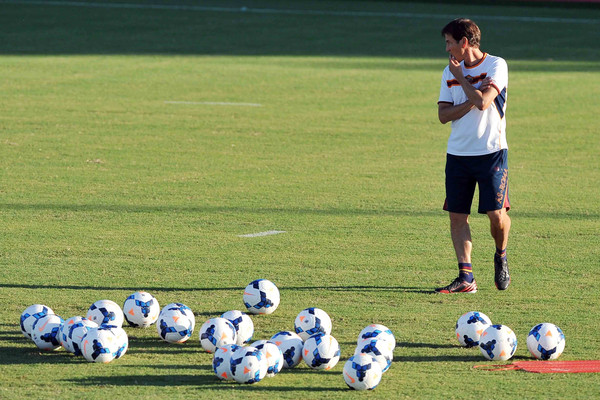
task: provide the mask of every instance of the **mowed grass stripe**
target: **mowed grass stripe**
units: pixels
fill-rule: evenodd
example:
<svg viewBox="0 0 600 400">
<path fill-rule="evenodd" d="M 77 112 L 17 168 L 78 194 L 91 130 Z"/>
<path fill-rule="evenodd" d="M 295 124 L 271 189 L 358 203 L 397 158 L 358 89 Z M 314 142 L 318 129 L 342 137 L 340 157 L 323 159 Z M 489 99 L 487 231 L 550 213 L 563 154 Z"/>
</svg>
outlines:
<svg viewBox="0 0 600 400">
<path fill-rule="evenodd" d="M 109 3 L 62 1 L 11 0 L 0 0 L 0 3 L 7 3 L 29 5 L 72 7 L 131 9 L 145 9 L 156 10 L 214 12 L 263 14 L 280 15 L 315 16 L 384 18 L 399 18 L 436 19 L 449 20 L 456 18 L 456 14 L 376 12 L 372 11 L 341 11 L 306 9 L 285 9 L 250 7 L 245 6 L 237 7 L 222 7 L 168 4 Z M 528 16 L 479 15 L 476 14 L 469 17 L 479 20 L 515 22 L 543 23 L 590 24 L 600 24 L 600 19 L 584 18 L 571 18 Z"/>
</svg>

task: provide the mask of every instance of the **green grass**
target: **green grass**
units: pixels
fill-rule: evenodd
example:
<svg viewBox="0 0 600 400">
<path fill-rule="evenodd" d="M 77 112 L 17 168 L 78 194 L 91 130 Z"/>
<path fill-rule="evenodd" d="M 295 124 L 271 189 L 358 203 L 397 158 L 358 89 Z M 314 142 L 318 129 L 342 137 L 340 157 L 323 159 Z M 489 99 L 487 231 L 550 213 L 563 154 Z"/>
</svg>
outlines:
<svg viewBox="0 0 600 400">
<path fill-rule="evenodd" d="M 513 228 L 508 249 L 513 283 L 506 293 L 493 288 L 492 245 L 485 216 L 472 215 L 474 271 L 481 289 L 471 296 L 436 296 L 430 290 L 455 278 L 455 264 L 443 202 L 443 170 L 448 127 L 437 122 L 439 79 L 446 62 L 439 32 L 444 18 L 419 19 L 265 15 L 261 14 L 49 7 L 0 3 L 2 86 L 0 93 L 0 342 L 0 397 L 121 398 L 247 397 L 252 398 L 441 398 L 583 398 L 596 396 L 600 387 L 595 374 L 538 374 L 473 370 L 473 365 L 486 363 L 478 350 L 459 348 L 453 336 L 455 321 L 464 312 L 477 309 L 514 329 L 520 342 L 515 359 L 529 359 L 525 341 L 529 329 L 538 322 L 555 322 L 567 336 L 564 360 L 600 358 L 597 327 L 600 232 L 597 102 L 600 92 L 600 53 L 598 24 L 536 23 L 482 21 L 484 49 L 506 58 L 510 67 L 508 130 Z M 342 361 L 330 372 L 313 372 L 304 365 L 249 387 L 217 381 L 210 370 L 211 356 L 202 352 L 196 335 L 181 346 L 162 343 L 153 327 L 145 330 L 127 329 L 131 345 L 124 358 L 107 365 L 91 364 L 62 352 L 41 353 L 19 333 L 19 315 L 29 304 L 45 303 L 63 317 L 85 314 L 91 302 L 106 298 L 122 303 L 134 290 L 150 290 L 163 305 L 178 300 L 194 309 L 198 328 L 205 319 L 242 307 L 242 288 L 258 277 L 270 279 L 281 289 L 282 303 L 273 315 L 254 317 L 257 340 L 291 328 L 298 312 L 309 305 L 325 309 L 333 318 L 333 334 L 342 346 Z M 398 340 L 394 363 L 374 393 L 348 392 L 340 370 L 353 351 L 359 330 L 373 321 L 392 328 Z M 251 2 L 247 6 L 335 9 L 457 14 L 463 6 L 388 2 Z M 472 14 L 600 18 L 599 9 L 479 6 Z M 165 101 L 260 103 L 261 107 L 170 104 Z M 241 239 L 240 234 L 285 229 L 284 235 Z"/>
</svg>

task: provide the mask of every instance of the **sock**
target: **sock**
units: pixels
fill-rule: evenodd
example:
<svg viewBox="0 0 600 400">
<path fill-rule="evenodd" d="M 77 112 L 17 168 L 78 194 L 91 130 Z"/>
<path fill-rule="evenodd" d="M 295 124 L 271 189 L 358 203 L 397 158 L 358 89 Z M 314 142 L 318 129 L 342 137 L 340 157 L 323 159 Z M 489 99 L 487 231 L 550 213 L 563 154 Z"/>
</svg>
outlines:
<svg viewBox="0 0 600 400">
<path fill-rule="evenodd" d="M 471 263 L 460 263 L 458 264 L 459 268 L 459 278 L 469 283 L 473 282 L 472 265 Z"/>
<path fill-rule="evenodd" d="M 506 252 L 507 254 L 506 249 L 500 250 L 502 249 L 496 248 L 496 254 L 501 258 L 505 258 L 507 257 Z"/>
</svg>

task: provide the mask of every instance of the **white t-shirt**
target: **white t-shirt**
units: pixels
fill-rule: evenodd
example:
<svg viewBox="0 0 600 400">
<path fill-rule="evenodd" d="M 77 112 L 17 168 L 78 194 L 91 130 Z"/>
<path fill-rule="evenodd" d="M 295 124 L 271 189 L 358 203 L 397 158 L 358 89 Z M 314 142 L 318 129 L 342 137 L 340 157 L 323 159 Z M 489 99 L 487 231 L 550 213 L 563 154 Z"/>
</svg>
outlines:
<svg viewBox="0 0 600 400">
<path fill-rule="evenodd" d="M 470 156 L 490 154 L 508 148 L 506 137 L 506 124 L 505 115 L 507 103 L 508 68 L 504 59 L 484 53 L 484 57 L 477 65 L 470 67 L 465 67 L 463 61 L 461 64 L 464 76 L 471 81 L 475 88 L 479 88 L 483 79 L 491 76 L 492 82 L 499 94 L 488 108 L 482 111 L 476 108 L 471 109 L 468 113 L 461 118 L 451 122 L 451 133 L 448 141 L 447 152 L 453 155 Z M 455 105 L 463 103 L 468 100 L 462 88 L 447 66 L 442 75 L 440 94 L 438 103 L 445 102 Z"/>
</svg>

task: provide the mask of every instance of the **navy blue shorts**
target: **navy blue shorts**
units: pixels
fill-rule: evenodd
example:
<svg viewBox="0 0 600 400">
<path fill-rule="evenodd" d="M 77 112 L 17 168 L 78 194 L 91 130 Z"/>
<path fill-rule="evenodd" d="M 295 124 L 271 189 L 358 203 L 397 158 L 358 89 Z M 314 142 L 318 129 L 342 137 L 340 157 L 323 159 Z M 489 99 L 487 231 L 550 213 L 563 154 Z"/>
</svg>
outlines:
<svg viewBox="0 0 600 400">
<path fill-rule="evenodd" d="M 479 201 L 478 212 L 483 214 L 487 212 L 504 208 L 508 211 L 510 207 L 508 192 L 508 177 L 507 150 L 505 149 L 492 154 L 477 156 L 458 156 L 447 154 L 446 172 L 446 200 L 444 206 L 444 210 L 455 213 L 470 214 L 476 183 L 479 187 Z"/>
</svg>

